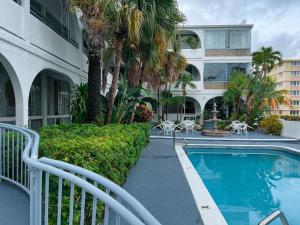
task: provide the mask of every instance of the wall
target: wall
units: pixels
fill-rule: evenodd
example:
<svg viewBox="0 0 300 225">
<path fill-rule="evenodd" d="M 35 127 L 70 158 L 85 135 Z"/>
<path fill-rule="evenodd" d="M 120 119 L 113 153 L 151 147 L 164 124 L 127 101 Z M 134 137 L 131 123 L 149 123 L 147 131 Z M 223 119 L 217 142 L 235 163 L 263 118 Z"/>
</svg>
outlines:
<svg viewBox="0 0 300 225">
<path fill-rule="evenodd" d="M 300 122 L 296 121 L 290 121 L 282 120 L 283 125 L 283 129 L 281 135 L 282 136 L 291 138 L 295 138 L 300 139 Z"/>
</svg>

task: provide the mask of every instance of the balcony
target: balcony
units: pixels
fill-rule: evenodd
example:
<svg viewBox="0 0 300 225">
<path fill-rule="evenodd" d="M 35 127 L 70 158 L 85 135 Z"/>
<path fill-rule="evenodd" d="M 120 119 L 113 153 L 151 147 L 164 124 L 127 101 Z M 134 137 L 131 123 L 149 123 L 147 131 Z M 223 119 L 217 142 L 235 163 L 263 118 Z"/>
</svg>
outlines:
<svg viewBox="0 0 300 225">
<path fill-rule="evenodd" d="M 228 82 L 226 81 L 205 81 L 204 84 L 204 89 L 227 89 Z"/>
<path fill-rule="evenodd" d="M 205 56 L 208 57 L 220 57 L 227 56 L 225 57 L 240 56 L 251 56 L 251 50 L 249 49 L 205 49 Z"/>
</svg>

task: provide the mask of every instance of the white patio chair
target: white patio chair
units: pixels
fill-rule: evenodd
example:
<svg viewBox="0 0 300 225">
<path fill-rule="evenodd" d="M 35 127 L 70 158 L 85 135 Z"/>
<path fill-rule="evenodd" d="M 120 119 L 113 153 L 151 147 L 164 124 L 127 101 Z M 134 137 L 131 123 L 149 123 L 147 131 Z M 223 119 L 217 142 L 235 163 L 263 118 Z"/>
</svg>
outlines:
<svg viewBox="0 0 300 225">
<path fill-rule="evenodd" d="M 238 133 L 236 134 L 241 134 L 241 128 L 242 124 L 238 121 L 233 121 L 230 126 L 232 127 L 231 133 L 229 134 L 232 134 L 236 132 Z"/>
<path fill-rule="evenodd" d="M 195 122 L 191 120 L 184 120 L 183 122 L 182 120 L 183 127 L 186 131 L 186 133 L 192 132 L 192 134 L 195 130 L 194 131 L 195 123 Z"/>
<path fill-rule="evenodd" d="M 242 122 L 241 125 L 241 127 L 240 128 L 242 133 L 247 134 L 248 132 L 247 133 L 248 125 L 246 122 Z"/>
<path fill-rule="evenodd" d="M 170 123 L 164 123 L 163 125 L 163 129 L 164 135 L 172 135 L 173 130 L 174 128 L 174 124 Z"/>
</svg>

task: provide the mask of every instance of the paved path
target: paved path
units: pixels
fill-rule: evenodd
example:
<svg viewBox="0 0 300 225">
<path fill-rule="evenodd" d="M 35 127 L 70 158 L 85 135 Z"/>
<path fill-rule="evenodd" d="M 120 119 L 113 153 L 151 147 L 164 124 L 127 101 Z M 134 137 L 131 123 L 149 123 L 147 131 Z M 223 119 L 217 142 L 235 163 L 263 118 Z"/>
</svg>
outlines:
<svg viewBox="0 0 300 225">
<path fill-rule="evenodd" d="M 3 225 L 29 225 L 29 196 L 23 191 L 12 184 L 11 184 L 7 182 L 3 181 L 0 184 L 0 224 Z"/>
<path fill-rule="evenodd" d="M 172 148 L 172 142 L 169 140 L 151 140 L 149 145 L 145 149 L 137 164 L 130 172 L 129 176 L 125 185 L 125 189 L 135 197 L 164 225 L 194 225 L 201 224 L 200 216 L 195 204 L 192 194 L 178 159 L 176 153 Z"/>
<path fill-rule="evenodd" d="M 134 196 L 164 225 L 188 225 L 201 224 L 201 220 L 192 195 L 179 161 L 175 152 L 172 148 L 172 139 L 151 139 L 150 143 L 145 149 L 137 164 L 130 172 L 129 176 L 125 185 L 125 189 Z M 269 142 L 251 140 L 242 142 L 238 140 L 234 141 L 197 140 L 189 140 L 188 144 L 238 144 L 277 145 L 291 147 L 300 150 L 300 142 L 290 141 L 292 142 L 282 142 L 280 137 L 272 137 L 276 139 L 276 141 Z M 264 135 L 262 134 L 252 133 L 251 136 Z M 183 142 L 179 140 L 178 142 Z"/>
</svg>

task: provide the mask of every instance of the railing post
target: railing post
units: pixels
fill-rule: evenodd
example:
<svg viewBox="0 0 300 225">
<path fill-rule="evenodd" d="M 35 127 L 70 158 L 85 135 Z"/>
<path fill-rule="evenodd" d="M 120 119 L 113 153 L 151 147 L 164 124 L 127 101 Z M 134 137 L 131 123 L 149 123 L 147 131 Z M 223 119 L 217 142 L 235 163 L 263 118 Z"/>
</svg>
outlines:
<svg viewBox="0 0 300 225">
<path fill-rule="evenodd" d="M 30 225 L 40 225 L 41 223 L 42 209 L 42 171 L 36 169 L 32 169 L 31 167 L 30 172 Z"/>
<path fill-rule="evenodd" d="M 172 131 L 173 141 L 173 149 L 175 149 L 175 143 L 176 145 L 175 136 L 175 127 Z"/>
</svg>

